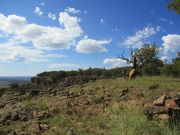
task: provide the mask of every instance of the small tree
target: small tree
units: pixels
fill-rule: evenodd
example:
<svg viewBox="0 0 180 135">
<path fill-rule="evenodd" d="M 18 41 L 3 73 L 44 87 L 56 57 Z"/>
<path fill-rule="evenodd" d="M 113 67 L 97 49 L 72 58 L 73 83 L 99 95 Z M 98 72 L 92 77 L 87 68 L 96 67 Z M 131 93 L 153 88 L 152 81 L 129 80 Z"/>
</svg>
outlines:
<svg viewBox="0 0 180 135">
<path fill-rule="evenodd" d="M 180 0 L 170 0 L 169 5 L 168 3 L 168 8 L 175 11 L 177 14 L 180 14 Z"/>
<path fill-rule="evenodd" d="M 152 44 L 144 44 L 142 48 L 140 49 L 132 50 L 131 48 L 131 59 L 124 58 L 123 55 L 120 57 L 118 58 L 120 58 L 127 61 L 129 63 L 133 63 L 133 69 L 136 69 L 137 71 L 147 75 L 159 75 L 160 73 L 160 67 L 164 66 L 163 65 L 163 61 L 158 58 L 159 50 L 155 44 L 151 45 Z"/>
</svg>

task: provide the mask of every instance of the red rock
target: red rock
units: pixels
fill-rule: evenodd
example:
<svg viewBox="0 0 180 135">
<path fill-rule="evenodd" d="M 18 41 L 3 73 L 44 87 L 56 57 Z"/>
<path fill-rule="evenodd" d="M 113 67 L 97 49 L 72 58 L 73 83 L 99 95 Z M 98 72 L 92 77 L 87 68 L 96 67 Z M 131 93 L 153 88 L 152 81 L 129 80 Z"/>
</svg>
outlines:
<svg viewBox="0 0 180 135">
<path fill-rule="evenodd" d="M 174 99 L 169 99 L 165 100 L 165 107 L 168 108 L 179 108 L 179 107 L 176 103 Z"/>
</svg>

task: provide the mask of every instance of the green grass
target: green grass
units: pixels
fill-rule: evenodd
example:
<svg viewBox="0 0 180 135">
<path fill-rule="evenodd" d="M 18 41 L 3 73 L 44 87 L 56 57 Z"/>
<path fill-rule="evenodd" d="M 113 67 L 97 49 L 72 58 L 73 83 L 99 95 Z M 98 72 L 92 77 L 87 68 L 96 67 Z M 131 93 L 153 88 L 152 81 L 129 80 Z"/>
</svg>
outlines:
<svg viewBox="0 0 180 135">
<path fill-rule="evenodd" d="M 136 107 L 128 108 L 123 108 L 119 106 L 117 104 L 115 105 L 110 107 L 109 110 L 111 113 L 111 118 L 109 122 L 110 126 L 110 134 L 113 135 L 152 135 L 179 135 L 180 131 L 176 129 L 172 129 L 170 128 L 165 124 L 163 124 L 161 125 L 156 122 L 150 121 L 145 117 L 140 109 Z"/>
<path fill-rule="evenodd" d="M 134 80 L 127 81 L 122 78 L 112 79 L 106 79 L 98 80 L 95 82 L 87 83 L 82 85 L 78 85 L 65 89 L 72 93 L 76 93 L 82 90 L 82 88 L 84 92 L 94 91 L 96 95 L 88 96 L 85 100 L 90 100 L 95 102 L 97 100 L 103 95 L 104 91 L 111 93 L 111 102 L 109 106 L 103 112 L 96 115 L 85 114 L 79 115 L 74 113 L 70 115 L 66 114 L 64 109 L 61 105 L 62 101 L 59 98 L 55 99 L 55 97 L 46 97 L 38 98 L 38 100 L 35 98 L 26 102 L 27 106 L 33 107 L 41 111 L 46 110 L 51 107 L 53 114 L 50 118 L 41 120 L 41 123 L 45 123 L 50 125 L 54 128 L 53 132 L 49 131 L 44 133 L 46 135 L 50 134 L 55 135 L 71 134 L 74 132 L 79 135 L 98 135 L 102 134 L 107 135 L 180 135 L 180 130 L 175 128 L 171 129 L 168 125 L 152 121 L 147 120 L 146 116 L 142 113 L 142 106 L 134 104 L 118 102 L 119 94 L 123 89 L 128 88 L 129 90 L 128 97 L 134 102 L 142 102 L 142 100 L 150 101 L 151 102 L 155 99 L 164 94 L 167 94 L 173 96 L 175 93 L 180 92 L 180 79 L 170 77 L 154 76 L 151 77 L 138 77 Z M 148 88 L 154 84 L 158 84 L 159 86 L 153 90 Z M 140 93 L 144 95 L 143 99 L 139 99 L 135 96 Z M 55 105 L 50 102 L 57 103 L 61 104 Z"/>
<path fill-rule="evenodd" d="M 35 98 L 31 99 L 24 101 L 25 106 L 28 107 L 35 109 L 39 111 L 43 111 L 48 110 L 48 107 L 45 103 L 41 102 L 37 102 Z"/>
</svg>

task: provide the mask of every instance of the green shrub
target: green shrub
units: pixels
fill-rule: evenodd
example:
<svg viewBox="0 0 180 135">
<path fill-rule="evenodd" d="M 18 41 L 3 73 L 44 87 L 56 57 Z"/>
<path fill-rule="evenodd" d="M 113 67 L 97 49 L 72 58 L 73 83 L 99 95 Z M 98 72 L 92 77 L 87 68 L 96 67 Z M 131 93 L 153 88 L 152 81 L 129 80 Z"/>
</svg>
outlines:
<svg viewBox="0 0 180 135">
<path fill-rule="evenodd" d="M 17 83 L 13 83 L 11 84 L 10 85 L 10 89 L 18 89 L 19 88 L 19 84 Z"/>
</svg>

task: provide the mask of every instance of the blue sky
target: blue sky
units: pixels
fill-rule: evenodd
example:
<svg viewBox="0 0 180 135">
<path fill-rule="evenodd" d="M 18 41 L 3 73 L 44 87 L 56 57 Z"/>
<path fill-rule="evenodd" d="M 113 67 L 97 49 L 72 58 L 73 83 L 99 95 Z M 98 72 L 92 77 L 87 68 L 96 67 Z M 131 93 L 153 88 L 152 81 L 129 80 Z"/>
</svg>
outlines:
<svg viewBox="0 0 180 135">
<path fill-rule="evenodd" d="M 180 51 L 180 16 L 174 12 L 167 9 L 167 0 L 83 0 L 33 0 L 29 1 L 19 0 L 1 0 L 0 5 L 0 76 L 33 76 L 43 71 L 60 70 L 68 70 L 92 67 L 105 68 L 120 67 L 127 66 L 126 62 L 117 58 L 117 55 L 123 53 L 127 57 L 129 57 L 129 46 L 135 49 L 137 48 L 141 48 L 143 43 L 156 43 L 160 49 L 160 58 L 168 60 L 175 57 L 177 52 Z"/>
</svg>

